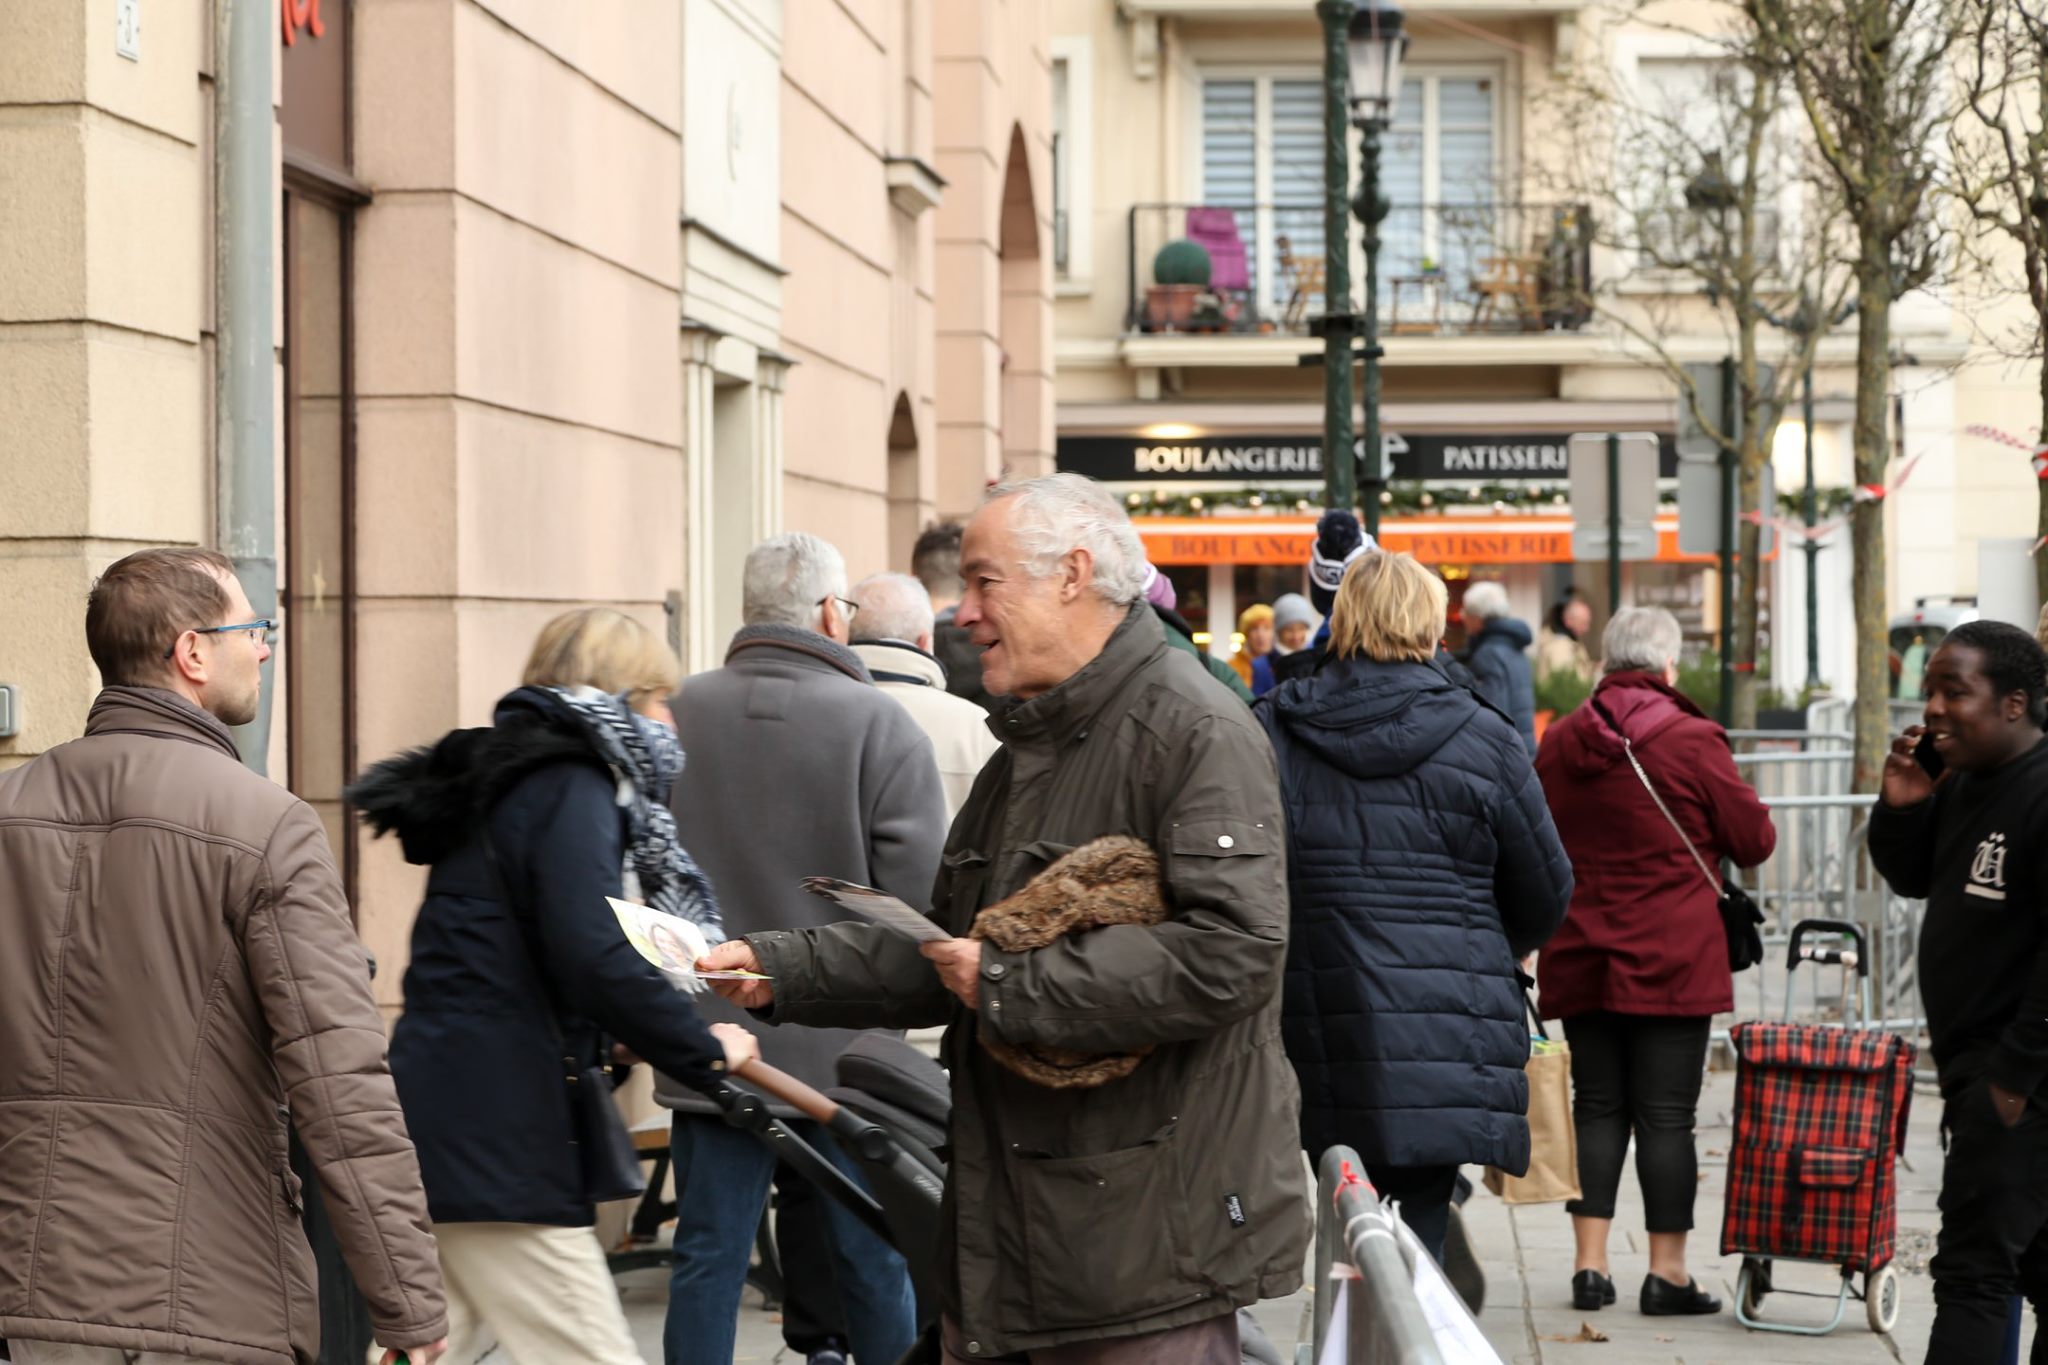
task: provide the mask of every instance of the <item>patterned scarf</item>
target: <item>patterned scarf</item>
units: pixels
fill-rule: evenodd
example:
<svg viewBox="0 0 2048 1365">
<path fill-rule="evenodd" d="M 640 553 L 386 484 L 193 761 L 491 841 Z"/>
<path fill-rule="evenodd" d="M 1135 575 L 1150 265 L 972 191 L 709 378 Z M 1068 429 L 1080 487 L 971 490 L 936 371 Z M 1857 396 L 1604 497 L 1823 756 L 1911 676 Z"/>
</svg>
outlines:
<svg viewBox="0 0 2048 1365">
<path fill-rule="evenodd" d="M 725 941 L 721 918 L 710 882 L 681 844 L 668 800 L 686 758 L 673 730 L 630 709 L 623 696 L 610 696 L 587 687 L 572 690 L 548 688 L 578 719 L 596 750 L 621 778 L 621 805 L 626 811 L 628 824 L 625 869 L 638 883 L 639 895 L 650 908 L 695 923 L 712 945 Z"/>
</svg>

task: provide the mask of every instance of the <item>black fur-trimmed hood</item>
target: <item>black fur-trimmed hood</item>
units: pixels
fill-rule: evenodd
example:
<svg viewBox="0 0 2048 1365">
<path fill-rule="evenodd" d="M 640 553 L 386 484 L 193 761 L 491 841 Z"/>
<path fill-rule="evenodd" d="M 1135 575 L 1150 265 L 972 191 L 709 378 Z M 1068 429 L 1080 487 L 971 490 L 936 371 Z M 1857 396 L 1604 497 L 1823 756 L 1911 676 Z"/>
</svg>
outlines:
<svg viewBox="0 0 2048 1365">
<path fill-rule="evenodd" d="M 543 689 L 523 686 L 500 701 L 493 726 L 453 731 L 433 745 L 412 749 L 369 767 L 344 793 L 376 835 L 397 833 L 407 862 L 430 866 L 469 841 L 478 822 L 518 780 L 536 768 L 556 762 L 580 760 L 606 767 L 574 715 Z"/>
</svg>

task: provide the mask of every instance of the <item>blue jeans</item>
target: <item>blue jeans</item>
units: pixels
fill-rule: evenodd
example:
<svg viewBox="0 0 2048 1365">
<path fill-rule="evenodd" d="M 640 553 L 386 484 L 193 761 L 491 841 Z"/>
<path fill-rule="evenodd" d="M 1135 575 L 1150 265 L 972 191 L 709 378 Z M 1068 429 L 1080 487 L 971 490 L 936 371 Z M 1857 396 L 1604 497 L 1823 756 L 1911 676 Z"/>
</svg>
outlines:
<svg viewBox="0 0 2048 1365">
<path fill-rule="evenodd" d="M 669 1303 L 664 1332 L 664 1365 L 730 1365 L 735 1347 L 737 1315 L 754 1239 L 776 1164 L 774 1155 L 758 1137 L 731 1127 L 720 1118 L 678 1113 L 674 1119 L 671 1138 L 678 1212 Z M 915 1343 L 915 1297 L 903 1257 L 835 1200 L 823 1195 L 825 1219 L 853 1357 L 861 1365 L 893 1365 Z M 789 1125 L 801 1138 L 866 1188 L 857 1167 L 814 1121 L 792 1120 Z"/>
</svg>

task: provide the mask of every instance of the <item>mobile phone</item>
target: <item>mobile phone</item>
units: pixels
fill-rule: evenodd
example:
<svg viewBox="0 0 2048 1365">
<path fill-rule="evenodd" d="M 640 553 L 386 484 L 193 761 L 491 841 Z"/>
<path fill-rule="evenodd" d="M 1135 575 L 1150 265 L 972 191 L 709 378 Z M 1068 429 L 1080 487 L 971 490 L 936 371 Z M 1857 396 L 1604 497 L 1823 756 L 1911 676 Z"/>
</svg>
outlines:
<svg viewBox="0 0 2048 1365">
<path fill-rule="evenodd" d="M 1913 757 L 1930 778 L 1938 780 L 1945 770 L 1945 763 L 1935 747 L 1932 734 L 1923 734 L 1914 748 Z"/>
</svg>

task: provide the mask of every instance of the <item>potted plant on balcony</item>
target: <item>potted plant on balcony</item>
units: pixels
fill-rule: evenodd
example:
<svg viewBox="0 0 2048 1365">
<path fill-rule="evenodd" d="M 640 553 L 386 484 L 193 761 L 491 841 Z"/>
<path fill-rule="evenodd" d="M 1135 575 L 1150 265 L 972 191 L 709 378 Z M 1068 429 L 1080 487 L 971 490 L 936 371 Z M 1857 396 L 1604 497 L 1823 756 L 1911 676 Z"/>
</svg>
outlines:
<svg viewBox="0 0 2048 1365">
<path fill-rule="evenodd" d="M 1146 303 L 1147 330 L 1184 330 L 1194 314 L 1198 296 L 1206 290 L 1211 277 L 1211 259 L 1206 249 L 1194 241 L 1182 239 L 1166 243 L 1155 256 L 1153 263 L 1153 284 L 1148 289 Z"/>
</svg>

